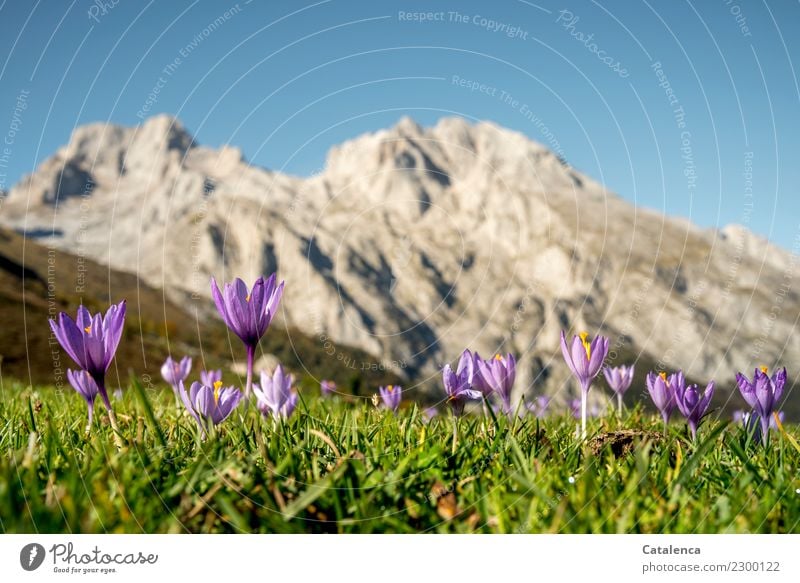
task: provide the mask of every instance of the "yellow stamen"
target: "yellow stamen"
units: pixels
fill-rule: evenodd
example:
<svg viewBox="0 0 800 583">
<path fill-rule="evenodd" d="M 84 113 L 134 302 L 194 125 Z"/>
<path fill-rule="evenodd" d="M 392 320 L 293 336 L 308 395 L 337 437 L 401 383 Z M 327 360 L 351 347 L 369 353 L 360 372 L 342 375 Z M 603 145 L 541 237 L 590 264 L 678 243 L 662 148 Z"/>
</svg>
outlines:
<svg viewBox="0 0 800 583">
<path fill-rule="evenodd" d="M 220 381 L 216 381 L 214 384 L 214 394 L 215 404 L 218 404 L 220 391 L 223 384 L 221 380 Z"/>
<path fill-rule="evenodd" d="M 588 332 L 580 332 L 579 336 L 586 352 L 587 359 L 591 360 L 591 346 L 588 340 Z"/>
<path fill-rule="evenodd" d="M 90 334 L 91 332 L 91 326 L 88 326 L 84 328 L 84 329 L 87 334 Z"/>
<path fill-rule="evenodd" d="M 246 302 L 249 302 L 251 298 L 251 294 L 247 294 L 246 298 Z"/>
<path fill-rule="evenodd" d="M 659 373 L 659 375 L 662 379 L 662 380 L 666 381 L 667 379 L 667 373 L 662 371 L 662 372 Z"/>
<path fill-rule="evenodd" d="M 768 372 L 768 367 L 764 366 L 761 366 L 760 369 L 762 373 L 767 374 Z"/>
<path fill-rule="evenodd" d="M 393 385 L 389 385 L 388 384 L 387 389 L 389 393 L 393 392 L 394 388 L 394 386 Z"/>
<path fill-rule="evenodd" d="M 496 360 L 500 361 L 502 360 L 502 356 L 500 354 L 496 354 L 494 358 Z"/>
</svg>

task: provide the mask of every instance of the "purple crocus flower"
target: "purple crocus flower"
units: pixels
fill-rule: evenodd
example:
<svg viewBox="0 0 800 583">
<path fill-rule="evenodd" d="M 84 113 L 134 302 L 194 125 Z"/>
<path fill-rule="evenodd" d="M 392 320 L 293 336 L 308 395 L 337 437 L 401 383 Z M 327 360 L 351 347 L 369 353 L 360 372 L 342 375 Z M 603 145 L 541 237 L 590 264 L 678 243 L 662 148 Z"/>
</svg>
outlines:
<svg viewBox="0 0 800 583">
<path fill-rule="evenodd" d="M 96 385 L 102 400 L 109 413 L 110 422 L 119 444 L 119 431 L 114 413 L 111 406 L 105 384 L 105 374 L 113 359 L 121 338 L 126 310 L 126 303 L 123 299 L 119 304 L 111 305 L 104 315 L 97 314 L 93 316 L 83 304 L 78 308 L 76 321 L 62 311 L 56 320 L 50 320 L 50 326 L 58 342 L 74 362 L 91 376 Z"/>
<path fill-rule="evenodd" d="M 675 390 L 675 400 L 678 408 L 687 420 L 691 433 L 693 441 L 695 441 L 697 429 L 703 418 L 706 414 L 710 405 L 714 393 L 715 383 L 711 381 L 701 396 L 698 386 L 694 384 L 687 386 L 676 385 Z"/>
<path fill-rule="evenodd" d="M 599 335 L 590 342 L 587 333 L 583 332 L 573 337 L 569 348 L 567 344 L 566 333 L 561 331 L 561 346 L 562 354 L 573 375 L 577 378 L 581 387 L 581 432 L 582 438 L 586 439 L 586 412 L 588 392 L 594 379 L 599 373 L 609 350 L 609 338 Z"/>
<path fill-rule="evenodd" d="M 787 378 L 786 368 L 776 371 L 770 378 L 766 366 L 755 370 L 752 382 L 741 373 L 737 373 L 736 378 L 738 386 L 743 398 L 755 411 L 760 419 L 761 427 L 761 432 L 764 437 L 763 441 L 766 442 L 773 410 L 781 399 Z"/>
<path fill-rule="evenodd" d="M 94 380 L 88 372 L 84 370 L 75 371 L 67 369 L 67 378 L 70 384 L 84 399 L 87 403 L 88 411 L 88 421 L 86 429 L 87 433 L 91 429 L 95 399 L 99 392 L 97 385 Z"/>
<path fill-rule="evenodd" d="M 635 370 L 634 366 L 628 366 L 623 365 L 616 367 L 604 367 L 603 373 L 608 384 L 617 396 L 618 406 L 620 414 L 623 408 L 623 397 L 625 393 L 631 385 L 633 380 Z"/>
<path fill-rule="evenodd" d="M 253 388 L 259 410 L 266 416 L 270 415 L 277 419 L 288 419 L 295 409 L 298 401 L 298 394 L 291 389 L 295 378 L 290 374 L 286 374 L 282 366 L 278 365 L 271 376 L 264 371 L 261 372 L 261 383 Z"/>
<path fill-rule="evenodd" d="M 609 340 L 603 336 L 598 336 L 589 343 L 588 333 L 584 332 L 572 337 L 571 346 L 567 346 L 566 334 L 562 330 L 561 337 L 561 344 L 562 354 L 573 375 L 578 379 L 583 392 L 588 392 L 593 380 L 599 373 L 608 352 Z"/>
<path fill-rule="evenodd" d="M 277 311 L 284 287 L 284 281 L 276 285 L 276 274 L 273 273 L 269 278 L 258 277 L 250 291 L 241 279 L 236 278 L 233 283 L 223 285 L 225 289 L 221 292 L 215 279 L 211 278 L 211 289 L 213 298 L 219 313 L 225 323 L 244 343 L 247 351 L 247 380 L 245 390 L 246 397 L 250 395 L 252 384 L 253 362 L 257 345 L 267 330 Z"/>
<path fill-rule="evenodd" d="M 165 381 L 172 386 L 173 390 L 177 395 L 180 383 L 185 381 L 188 377 L 192 366 L 192 359 L 187 356 L 183 357 L 179 362 L 174 361 L 169 355 L 161 368 L 161 374 Z M 213 383 L 210 383 L 205 386 L 213 386 Z"/>
<path fill-rule="evenodd" d="M 542 418 L 546 416 L 548 411 L 551 399 L 547 396 L 538 396 L 532 401 L 525 404 L 526 408 L 530 414 L 534 415 L 538 418 Z"/>
<path fill-rule="evenodd" d="M 214 386 L 216 382 L 221 381 L 222 377 L 222 369 L 216 369 L 214 370 L 202 370 L 200 373 L 200 381 L 202 385 L 209 386 Z"/>
<path fill-rule="evenodd" d="M 388 409 L 396 413 L 400 405 L 402 397 L 402 387 L 393 385 L 379 387 L 379 392 L 383 405 Z"/>
<path fill-rule="evenodd" d="M 500 397 L 502 405 L 501 410 L 508 415 L 512 412 L 511 399 L 511 394 L 516 374 L 516 362 L 513 355 L 509 353 L 505 358 L 498 354 L 493 358 L 488 360 L 481 360 L 477 361 L 479 374 L 483 384 Z"/>
<path fill-rule="evenodd" d="M 337 385 L 334 381 L 326 379 L 320 380 L 320 388 L 322 396 L 329 396 L 335 394 L 337 391 Z"/>
<path fill-rule="evenodd" d="M 447 401 L 456 416 L 460 416 L 463 412 L 466 401 L 481 399 L 483 395 L 482 391 L 475 389 L 473 384 L 476 376 L 474 355 L 468 350 L 465 350 L 460 357 L 456 372 L 453 371 L 449 364 L 446 364 L 443 369 L 443 384 L 448 398 Z"/>
<path fill-rule="evenodd" d="M 233 387 L 222 388 L 222 381 L 217 381 L 212 388 L 195 381 L 190 387 L 188 394 L 182 381 L 179 385 L 179 394 L 186 409 L 198 424 L 204 437 L 210 427 L 219 425 L 231 414 L 238 404 L 242 396 L 241 391 Z"/>
<path fill-rule="evenodd" d="M 685 388 L 685 378 L 681 370 L 669 376 L 664 372 L 657 374 L 651 371 L 646 378 L 646 385 L 654 404 L 661 414 L 665 428 L 673 411 L 677 405 L 676 398 L 676 392 L 681 391 Z"/>
</svg>

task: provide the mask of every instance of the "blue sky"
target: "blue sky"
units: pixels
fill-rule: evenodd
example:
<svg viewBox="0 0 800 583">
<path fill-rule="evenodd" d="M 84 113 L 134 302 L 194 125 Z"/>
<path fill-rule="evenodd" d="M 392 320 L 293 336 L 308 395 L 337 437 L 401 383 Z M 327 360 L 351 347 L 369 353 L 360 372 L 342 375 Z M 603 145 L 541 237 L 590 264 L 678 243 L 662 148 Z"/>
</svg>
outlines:
<svg viewBox="0 0 800 583">
<path fill-rule="evenodd" d="M 102 120 L 133 126 L 150 114 L 167 112 L 179 116 L 199 142 L 213 146 L 229 143 L 241 147 L 251 163 L 304 176 L 320 169 L 330 146 L 361 133 L 392 125 L 405 114 L 428 126 L 447 114 L 494 121 L 560 151 L 571 164 L 635 203 L 685 217 L 705 226 L 742 223 L 786 248 L 797 248 L 800 231 L 800 150 L 798 73 L 800 6 L 797 2 L 592 2 L 499 0 L 495 2 L 379 2 L 334 0 L 313 2 L 141 2 L 105 0 L 54 3 L 0 1 L 0 145 L 0 188 L 7 188 L 66 142 L 75 125 Z M 474 92 L 454 81 L 454 76 L 478 88 Z"/>
</svg>

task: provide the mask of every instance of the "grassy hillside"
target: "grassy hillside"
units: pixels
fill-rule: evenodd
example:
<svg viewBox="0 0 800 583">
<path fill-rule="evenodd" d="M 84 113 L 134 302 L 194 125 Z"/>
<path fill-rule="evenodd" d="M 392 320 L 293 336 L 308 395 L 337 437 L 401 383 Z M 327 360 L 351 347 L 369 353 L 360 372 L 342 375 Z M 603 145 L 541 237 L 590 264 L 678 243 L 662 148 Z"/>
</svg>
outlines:
<svg viewBox="0 0 800 583">
<path fill-rule="evenodd" d="M 205 442 L 199 441 L 194 421 L 179 410 L 170 395 L 133 389 L 115 404 L 125 447 L 118 451 L 101 407 L 90 438 L 84 437 L 85 405 L 76 394 L 6 386 L 0 397 L 0 533 L 176 532 L 332 532 L 635 533 L 800 532 L 800 435 L 796 426 L 786 427 L 787 435 L 773 430 L 768 449 L 749 442 L 741 427 L 711 420 L 701 427 L 697 444 L 689 443 L 684 422 L 674 422 L 665 436 L 658 418 L 635 409 L 620 419 L 615 416 L 592 420 L 587 444 L 575 438 L 575 421 L 557 416 L 541 420 L 467 416 L 458 421 L 456 443 L 451 418 L 443 414 L 426 423 L 415 405 L 407 402 L 397 417 L 362 400 L 319 399 L 316 391 L 300 391 L 302 401 L 292 419 L 277 424 L 242 404 Z"/>
<path fill-rule="evenodd" d="M 0 359 L 3 379 L 19 379 L 26 383 L 56 385 L 63 383 L 63 370 L 74 365 L 57 346 L 51 344 L 51 334 L 47 321 L 63 309 L 73 314 L 81 301 L 92 310 L 105 309 L 110 302 L 128 301 L 128 314 L 123 338 L 110 374 L 109 386 L 126 384 L 129 370 L 160 383 L 160 366 L 170 351 L 177 356 L 188 354 L 195 358 L 195 375 L 202 362 L 208 367 L 227 366 L 234 358 L 242 361 L 244 354 L 237 337 L 230 335 L 221 321 L 212 318 L 196 319 L 191 305 L 185 309 L 168 300 L 161 291 L 147 286 L 134 275 L 113 270 L 89 260 L 51 249 L 10 231 L 0 228 L 0 320 L 4 328 L 0 332 Z M 276 356 L 302 378 L 300 382 L 310 385 L 314 380 L 303 372 L 307 369 L 319 378 L 335 379 L 342 390 L 368 394 L 379 384 L 399 382 L 394 375 L 369 367 L 376 359 L 360 350 L 345 346 L 331 347 L 296 330 L 284 330 L 276 326 L 269 330 L 261 345 L 262 351 Z M 357 363 L 354 368 L 342 363 Z"/>
</svg>

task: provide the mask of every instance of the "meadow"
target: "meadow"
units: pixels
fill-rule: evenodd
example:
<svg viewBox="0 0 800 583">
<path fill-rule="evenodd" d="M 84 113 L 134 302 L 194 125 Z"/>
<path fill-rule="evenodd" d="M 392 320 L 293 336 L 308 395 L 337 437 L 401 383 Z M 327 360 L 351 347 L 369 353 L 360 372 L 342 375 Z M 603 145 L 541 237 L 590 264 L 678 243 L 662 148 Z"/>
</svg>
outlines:
<svg viewBox="0 0 800 583">
<path fill-rule="evenodd" d="M 119 423 L 121 447 L 117 447 L 104 407 L 97 407 L 92 432 L 85 434 L 86 404 L 74 390 L 27 386 L 5 380 L 0 393 L 0 531 L 7 533 L 242 533 L 420 533 L 800 533 L 800 432 L 795 424 L 771 431 L 767 447 L 754 442 L 740 425 L 709 416 L 692 443 L 684 421 L 673 421 L 664 435 L 661 419 L 638 408 L 589 419 L 587 440 L 576 438 L 576 420 L 566 415 L 508 417 L 477 406 L 457 420 L 444 409 L 430 420 L 416 405 L 406 400 L 397 413 L 375 406 L 371 399 L 340 395 L 322 398 L 317 390 L 300 389 L 296 413 L 288 419 L 265 417 L 245 401 L 203 441 L 196 424 L 166 386 L 144 386 L 135 377 L 113 403 Z"/>
</svg>

